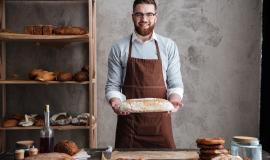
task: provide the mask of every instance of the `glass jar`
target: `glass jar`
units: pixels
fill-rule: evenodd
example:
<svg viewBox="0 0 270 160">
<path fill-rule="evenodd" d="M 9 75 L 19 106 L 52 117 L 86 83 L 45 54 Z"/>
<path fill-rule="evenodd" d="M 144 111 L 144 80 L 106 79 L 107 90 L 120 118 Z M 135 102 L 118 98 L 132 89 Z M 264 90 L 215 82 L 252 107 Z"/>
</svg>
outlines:
<svg viewBox="0 0 270 160">
<path fill-rule="evenodd" d="M 253 137 L 240 136 L 236 136 L 232 138 L 231 145 L 231 154 L 234 156 L 239 156 L 245 160 L 262 160 L 262 147 L 259 143 L 259 141 L 257 138 Z"/>
</svg>

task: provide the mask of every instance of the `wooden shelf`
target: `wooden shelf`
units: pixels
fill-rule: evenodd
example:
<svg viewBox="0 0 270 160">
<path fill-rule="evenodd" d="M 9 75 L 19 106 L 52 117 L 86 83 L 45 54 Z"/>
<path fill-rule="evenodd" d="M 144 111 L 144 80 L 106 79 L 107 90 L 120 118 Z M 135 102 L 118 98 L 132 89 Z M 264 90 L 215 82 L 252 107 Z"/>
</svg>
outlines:
<svg viewBox="0 0 270 160">
<path fill-rule="evenodd" d="M 26 80 L 0 80 L 0 84 L 47 84 L 45 85 L 52 84 L 88 84 L 91 82 L 87 81 L 80 82 L 74 81 L 67 81 L 63 82 L 57 81 L 48 81 L 42 82 L 42 81 Z M 92 83 L 94 83 L 97 81 L 94 79 L 92 79 Z"/>
<path fill-rule="evenodd" d="M 68 125 L 66 126 L 52 126 L 53 129 L 60 130 L 69 130 L 84 129 L 90 129 L 89 126 L 80 126 Z M 30 127 L 10 127 L 6 128 L 4 127 L 0 127 L 0 130 L 39 130 L 43 127 L 38 127 L 32 126 Z"/>
<path fill-rule="evenodd" d="M 14 33 L 0 32 L 0 40 L 7 41 L 25 41 L 42 42 L 88 42 L 89 40 L 89 36 L 88 34 L 80 35 L 34 35 L 26 34 Z"/>
</svg>

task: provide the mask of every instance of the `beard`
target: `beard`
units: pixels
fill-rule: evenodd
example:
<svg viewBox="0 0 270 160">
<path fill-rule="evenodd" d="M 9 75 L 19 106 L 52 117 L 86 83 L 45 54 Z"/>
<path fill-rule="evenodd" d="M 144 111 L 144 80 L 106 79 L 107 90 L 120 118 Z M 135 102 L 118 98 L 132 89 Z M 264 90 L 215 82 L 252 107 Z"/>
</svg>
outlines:
<svg viewBox="0 0 270 160">
<path fill-rule="evenodd" d="M 143 27 L 137 26 L 134 24 L 135 30 L 138 34 L 142 36 L 146 36 L 152 34 L 154 29 L 155 25 L 148 26 L 150 27 L 146 29 L 141 28 Z"/>
</svg>

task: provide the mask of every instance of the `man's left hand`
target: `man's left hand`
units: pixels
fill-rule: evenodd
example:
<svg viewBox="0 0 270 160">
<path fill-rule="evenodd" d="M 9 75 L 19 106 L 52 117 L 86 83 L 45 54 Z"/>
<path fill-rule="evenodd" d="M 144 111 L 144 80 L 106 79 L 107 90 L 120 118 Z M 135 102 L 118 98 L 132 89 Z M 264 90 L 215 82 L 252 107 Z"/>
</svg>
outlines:
<svg viewBox="0 0 270 160">
<path fill-rule="evenodd" d="M 181 108 L 183 107 L 183 104 L 181 99 L 179 95 L 175 94 L 171 94 L 168 99 L 172 104 L 173 104 L 174 108 L 172 111 L 172 112 L 176 112 Z"/>
</svg>

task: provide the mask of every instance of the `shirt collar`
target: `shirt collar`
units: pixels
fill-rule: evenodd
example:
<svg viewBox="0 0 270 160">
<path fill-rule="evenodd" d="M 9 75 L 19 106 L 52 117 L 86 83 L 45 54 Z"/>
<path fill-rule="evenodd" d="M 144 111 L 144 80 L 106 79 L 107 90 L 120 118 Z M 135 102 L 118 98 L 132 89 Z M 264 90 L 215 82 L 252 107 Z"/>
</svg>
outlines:
<svg viewBox="0 0 270 160">
<path fill-rule="evenodd" d="M 132 38 L 132 42 L 134 42 L 134 40 L 138 40 L 136 41 L 143 43 L 138 37 L 135 31 L 133 31 L 132 36 L 133 34 Z M 150 39 L 151 40 L 147 40 L 150 41 L 157 40 L 157 36 L 155 32 L 153 30 L 153 33 Z M 147 41 L 146 40 L 146 42 L 147 42 Z M 144 43 L 145 43 L 145 42 L 144 41 Z"/>
</svg>

